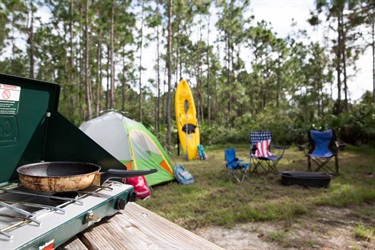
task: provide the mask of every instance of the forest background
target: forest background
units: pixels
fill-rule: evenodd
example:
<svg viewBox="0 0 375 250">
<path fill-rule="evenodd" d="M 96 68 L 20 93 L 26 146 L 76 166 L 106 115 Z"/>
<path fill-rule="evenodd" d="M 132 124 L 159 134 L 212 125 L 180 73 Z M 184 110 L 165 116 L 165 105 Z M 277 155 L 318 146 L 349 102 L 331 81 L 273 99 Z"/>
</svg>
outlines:
<svg viewBox="0 0 375 250">
<path fill-rule="evenodd" d="M 61 87 L 59 111 L 78 127 L 85 120 L 98 116 L 101 111 L 115 109 L 123 112 L 127 117 L 140 121 L 150 129 L 169 150 L 173 149 L 177 138 L 174 114 L 174 89 L 181 78 L 187 79 L 192 86 L 201 130 L 201 142 L 206 145 L 222 143 L 248 143 L 250 130 L 271 130 L 278 143 L 300 143 L 308 129 L 334 128 L 345 142 L 356 144 L 375 144 L 375 0 L 315 0 L 314 10 L 305 18 L 311 27 L 323 30 L 320 41 L 313 41 L 306 30 L 299 30 L 296 23 L 291 23 L 291 34 L 281 38 L 266 21 L 256 21 L 250 10 L 251 0 L 171 0 L 163 1 L 143 0 L 139 1 L 103 0 L 3 0 L 0 4 L 0 63 L 1 72 L 46 81 L 58 83 Z M 361 82 L 349 81 L 356 78 L 358 58 L 367 50 L 372 50 L 373 68 L 372 75 L 373 91 L 366 91 L 358 101 L 350 99 L 349 84 L 360 86 Z M 41 10 L 48 10 L 48 18 L 38 15 Z M 149 74 L 151 67 L 154 74 Z"/>
</svg>

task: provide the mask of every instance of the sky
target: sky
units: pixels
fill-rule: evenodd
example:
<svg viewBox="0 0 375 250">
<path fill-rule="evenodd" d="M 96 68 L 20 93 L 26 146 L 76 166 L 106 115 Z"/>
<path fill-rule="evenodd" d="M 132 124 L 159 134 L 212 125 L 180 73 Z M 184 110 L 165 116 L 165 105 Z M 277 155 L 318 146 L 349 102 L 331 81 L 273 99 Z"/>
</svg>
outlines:
<svg viewBox="0 0 375 250">
<path fill-rule="evenodd" d="M 313 30 L 306 20 L 310 17 L 310 11 L 314 10 L 314 0 L 250 0 L 250 8 L 257 21 L 264 20 L 271 23 L 274 31 L 282 37 L 286 37 L 289 32 L 291 32 L 291 28 L 292 18 L 296 21 L 299 28 L 305 29 L 309 32 L 311 40 L 319 40 L 322 36 L 322 30 Z M 372 91 L 373 86 L 372 77 L 372 57 L 370 49 L 369 47 L 363 57 L 362 55 L 357 64 L 359 71 L 356 77 L 350 80 L 348 84 L 350 96 L 352 100 L 357 100 L 368 90 Z"/>
</svg>

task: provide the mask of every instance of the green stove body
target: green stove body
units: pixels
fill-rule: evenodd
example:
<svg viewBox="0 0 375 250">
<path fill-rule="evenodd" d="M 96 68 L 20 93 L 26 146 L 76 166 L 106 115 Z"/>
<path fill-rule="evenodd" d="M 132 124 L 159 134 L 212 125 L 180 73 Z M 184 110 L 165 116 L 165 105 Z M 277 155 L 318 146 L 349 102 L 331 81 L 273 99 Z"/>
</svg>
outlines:
<svg viewBox="0 0 375 250">
<path fill-rule="evenodd" d="M 112 215 L 124 208 L 126 203 L 134 200 L 133 186 L 123 184 L 121 181 L 107 181 L 104 186 L 94 187 L 67 194 L 43 193 L 27 189 L 20 183 L 17 171 L 18 167 L 30 163 L 62 161 L 95 163 L 100 166 L 102 171 L 110 169 L 117 169 L 126 170 L 125 166 L 65 118 L 58 110 L 60 86 L 56 84 L 2 74 L 0 74 L 0 249 L 52 249 L 58 246 L 101 219 L 103 217 Z"/>
</svg>

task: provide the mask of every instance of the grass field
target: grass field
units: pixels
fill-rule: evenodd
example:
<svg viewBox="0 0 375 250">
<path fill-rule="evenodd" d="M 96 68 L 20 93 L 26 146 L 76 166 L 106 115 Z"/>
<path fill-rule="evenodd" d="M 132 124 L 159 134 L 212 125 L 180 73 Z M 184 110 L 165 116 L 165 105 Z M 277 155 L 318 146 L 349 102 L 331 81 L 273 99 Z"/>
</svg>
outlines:
<svg viewBox="0 0 375 250">
<path fill-rule="evenodd" d="M 251 175 L 243 183 L 239 183 L 232 179 L 225 168 L 224 149 L 234 146 L 222 145 L 205 148 L 209 159 L 205 160 L 184 161 L 184 156 L 173 157 L 174 164 L 178 163 L 184 166 L 194 177 L 195 183 L 191 185 L 183 185 L 173 182 L 157 186 L 152 188 L 152 197 L 144 201 L 137 201 L 137 203 L 150 210 L 187 229 L 192 230 L 209 226 L 216 226 L 231 228 L 238 224 L 254 222 L 267 222 L 281 224 L 285 230 L 303 219 L 312 218 L 315 213 L 323 208 L 344 209 L 350 209 L 350 217 L 356 222 L 353 226 L 353 236 L 356 240 L 375 241 L 375 148 L 364 146 L 358 147 L 348 146 L 339 154 L 340 170 L 340 175 L 332 179 L 329 188 L 306 188 L 299 186 L 283 186 L 280 182 L 280 175 L 262 173 Z M 278 171 L 306 171 L 306 158 L 295 146 L 287 149 L 282 160 L 278 164 Z M 237 156 L 247 161 L 249 150 L 247 145 L 235 145 Z M 269 240 L 278 242 L 283 245 L 288 240 L 279 232 L 271 232 L 268 236 Z M 332 218 L 336 215 L 331 214 Z"/>
</svg>

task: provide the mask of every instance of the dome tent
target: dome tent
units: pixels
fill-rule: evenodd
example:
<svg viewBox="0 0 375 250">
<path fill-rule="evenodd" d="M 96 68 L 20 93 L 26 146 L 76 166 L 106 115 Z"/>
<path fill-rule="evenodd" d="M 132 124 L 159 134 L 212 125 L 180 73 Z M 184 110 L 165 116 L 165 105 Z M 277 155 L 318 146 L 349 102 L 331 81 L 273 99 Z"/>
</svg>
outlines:
<svg viewBox="0 0 375 250">
<path fill-rule="evenodd" d="M 128 170 L 139 170 L 158 169 L 157 173 L 144 176 L 149 186 L 169 181 L 174 179 L 173 169 L 168 156 L 158 140 L 143 124 L 130 119 L 117 112 L 111 111 L 110 112 L 83 123 L 79 128 L 87 135 L 125 165 Z"/>
</svg>

